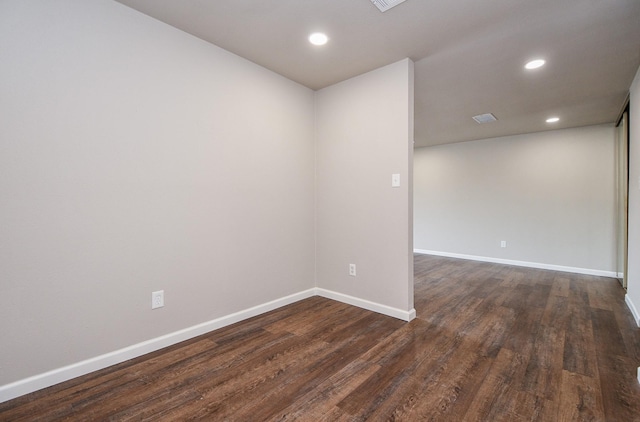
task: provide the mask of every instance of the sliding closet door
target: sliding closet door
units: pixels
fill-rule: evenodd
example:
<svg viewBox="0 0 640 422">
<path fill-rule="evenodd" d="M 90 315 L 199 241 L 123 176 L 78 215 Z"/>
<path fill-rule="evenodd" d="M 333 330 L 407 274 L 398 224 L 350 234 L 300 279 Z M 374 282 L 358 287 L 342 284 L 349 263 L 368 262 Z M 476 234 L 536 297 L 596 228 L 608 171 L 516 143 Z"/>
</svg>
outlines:
<svg viewBox="0 0 640 422">
<path fill-rule="evenodd" d="M 617 244 L 617 269 L 618 277 L 625 290 L 627 286 L 627 257 L 628 217 L 628 190 L 629 180 L 628 169 L 629 165 L 628 158 L 628 148 L 629 144 L 628 133 L 628 111 L 625 111 L 622 115 L 616 128 L 616 194 L 617 202 L 616 206 L 617 210 L 616 220 Z"/>
</svg>

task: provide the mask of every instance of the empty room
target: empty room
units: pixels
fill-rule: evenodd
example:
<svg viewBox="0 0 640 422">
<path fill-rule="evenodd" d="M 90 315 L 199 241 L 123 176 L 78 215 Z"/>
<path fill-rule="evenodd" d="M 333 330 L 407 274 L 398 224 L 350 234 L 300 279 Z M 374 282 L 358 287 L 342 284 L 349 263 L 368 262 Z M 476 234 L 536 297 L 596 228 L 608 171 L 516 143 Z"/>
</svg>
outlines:
<svg viewBox="0 0 640 422">
<path fill-rule="evenodd" d="M 640 3 L 634 0 L 591 1 L 431 2 L 420 0 L 241 0 L 0 0 L 0 421 L 98 420 L 505 421 L 640 421 Z"/>
</svg>

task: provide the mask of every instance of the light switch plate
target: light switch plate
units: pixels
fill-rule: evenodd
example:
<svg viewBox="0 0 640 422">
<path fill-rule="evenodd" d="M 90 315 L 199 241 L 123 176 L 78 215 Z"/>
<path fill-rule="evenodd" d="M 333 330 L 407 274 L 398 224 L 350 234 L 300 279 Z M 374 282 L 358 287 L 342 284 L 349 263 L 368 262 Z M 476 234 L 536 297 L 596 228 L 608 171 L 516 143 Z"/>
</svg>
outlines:
<svg viewBox="0 0 640 422">
<path fill-rule="evenodd" d="M 400 174 L 392 174 L 392 187 L 400 187 Z"/>
</svg>

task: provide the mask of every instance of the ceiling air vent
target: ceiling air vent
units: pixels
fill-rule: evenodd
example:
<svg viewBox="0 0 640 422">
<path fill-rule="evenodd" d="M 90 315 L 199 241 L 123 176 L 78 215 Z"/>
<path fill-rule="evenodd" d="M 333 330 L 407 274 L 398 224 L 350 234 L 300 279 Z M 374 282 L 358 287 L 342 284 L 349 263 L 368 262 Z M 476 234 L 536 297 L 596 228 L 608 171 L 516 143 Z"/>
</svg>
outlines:
<svg viewBox="0 0 640 422">
<path fill-rule="evenodd" d="M 484 114 L 473 116 L 473 118 L 477 123 L 481 124 L 493 122 L 497 120 L 495 116 L 494 115 L 490 113 L 485 113 L 487 114 Z"/>
<path fill-rule="evenodd" d="M 374 5 L 382 12 L 384 12 L 398 5 L 407 0 L 371 0 Z"/>
</svg>

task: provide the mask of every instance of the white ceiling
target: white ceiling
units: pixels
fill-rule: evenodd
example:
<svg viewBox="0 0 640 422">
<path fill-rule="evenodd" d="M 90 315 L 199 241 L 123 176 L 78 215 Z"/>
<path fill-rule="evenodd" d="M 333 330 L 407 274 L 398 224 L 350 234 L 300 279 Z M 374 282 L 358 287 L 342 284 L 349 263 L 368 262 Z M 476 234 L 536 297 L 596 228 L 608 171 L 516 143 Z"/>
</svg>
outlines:
<svg viewBox="0 0 640 422">
<path fill-rule="evenodd" d="M 415 147 L 563 128 L 615 122 L 640 62 L 640 0 L 407 0 L 383 14 L 368 0 L 116 0 L 122 3 L 252 61 L 315 90 L 408 57 L 415 61 Z M 326 32 L 330 39 L 326 46 L 316 47 L 308 43 L 307 36 L 314 31 Z M 525 61 L 540 57 L 547 60 L 546 66 L 534 72 L 524 70 Z M 471 116 L 492 112 L 499 121 L 482 125 L 475 123 Z M 543 121 L 556 114 L 562 121 L 551 126 Z"/>
</svg>

